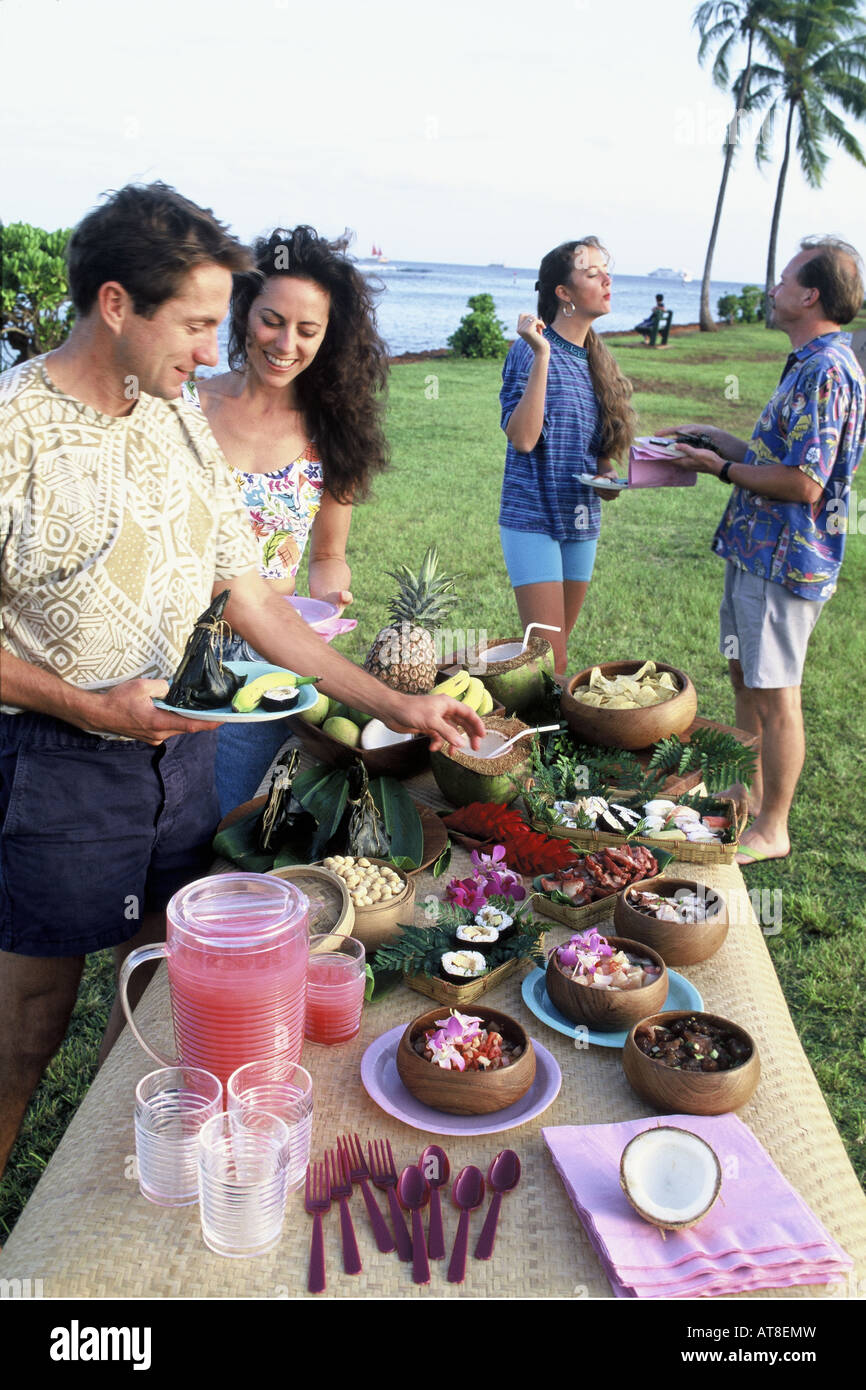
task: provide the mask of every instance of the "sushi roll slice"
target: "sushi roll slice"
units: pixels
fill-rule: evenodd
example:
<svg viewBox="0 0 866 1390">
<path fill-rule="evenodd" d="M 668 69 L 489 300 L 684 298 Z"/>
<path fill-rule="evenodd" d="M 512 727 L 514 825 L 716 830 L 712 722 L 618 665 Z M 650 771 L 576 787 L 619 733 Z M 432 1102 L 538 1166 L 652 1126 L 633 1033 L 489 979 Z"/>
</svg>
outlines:
<svg viewBox="0 0 866 1390">
<path fill-rule="evenodd" d="M 499 942 L 500 932 L 496 927 L 486 924 L 482 924 L 474 921 L 457 927 L 455 931 L 455 938 L 459 948 L 470 948 L 486 956 Z"/>
<path fill-rule="evenodd" d="M 269 712 L 281 712 L 291 709 L 298 700 L 299 692 L 297 688 L 293 686 L 273 687 L 262 695 L 259 704 L 261 710 Z"/>
<path fill-rule="evenodd" d="M 475 917 L 475 923 L 480 926 L 493 927 L 498 933 L 500 941 L 504 940 L 513 929 L 513 918 L 499 908 L 489 904 L 481 909 Z"/>
<path fill-rule="evenodd" d="M 487 965 L 483 954 L 475 950 L 460 950 L 443 954 L 441 961 L 440 970 L 443 977 L 453 983 L 459 984 L 483 975 L 487 970 Z"/>
</svg>

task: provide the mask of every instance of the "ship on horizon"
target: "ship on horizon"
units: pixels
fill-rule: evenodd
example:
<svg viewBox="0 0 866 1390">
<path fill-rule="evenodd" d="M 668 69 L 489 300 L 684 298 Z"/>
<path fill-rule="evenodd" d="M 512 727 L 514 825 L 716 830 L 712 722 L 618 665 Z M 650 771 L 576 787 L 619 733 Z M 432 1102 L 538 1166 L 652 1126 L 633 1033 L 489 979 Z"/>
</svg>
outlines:
<svg viewBox="0 0 866 1390">
<path fill-rule="evenodd" d="M 689 270 L 683 269 L 676 269 L 669 267 L 661 267 L 649 272 L 647 278 L 651 278 L 667 280 L 675 280 L 684 283 L 690 283 L 693 279 L 693 275 Z"/>
</svg>

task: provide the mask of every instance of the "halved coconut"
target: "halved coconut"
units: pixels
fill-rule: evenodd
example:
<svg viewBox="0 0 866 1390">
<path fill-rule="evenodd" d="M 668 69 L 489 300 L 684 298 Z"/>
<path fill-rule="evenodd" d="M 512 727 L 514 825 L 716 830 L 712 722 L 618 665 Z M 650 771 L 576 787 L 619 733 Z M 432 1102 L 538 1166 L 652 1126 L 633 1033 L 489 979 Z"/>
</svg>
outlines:
<svg viewBox="0 0 866 1390">
<path fill-rule="evenodd" d="M 544 671 L 552 678 L 554 674 L 553 648 L 548 641 L 536 634 L 531 634 L 525 650 L 521 641 L 497 641 L 478 654 L 480 678 L 496 702 L 504 705 L 507 714 L 518 714 L 542 703 L 545 694 Z M 504 658 L 499 655 L 503 650 L 514 652 L 511 656 Z"/>
<path fill-rule="evenodd" d="M 642 1218 L 663 1230 L 678 1230 L 693 1226 L 706 1216 L 719 1196 L 722 1178 L 721 1165 L 711 1146 L 694 1133 L 671 1126 L 659 1126 L 644 1131 L 632 1139 L 625 1147 L 620 1160 L 620 1184 L 628 1200 Z"/>
<path fill-rule="evenodd" d="M 360 744 L 365 750 L 380 749 L 411 740 L 415 735 L 409 733 L 402 733 L 391 730 L 380 720 L 373 718 L 368 721 L 361 732 Z"/>
</svg>

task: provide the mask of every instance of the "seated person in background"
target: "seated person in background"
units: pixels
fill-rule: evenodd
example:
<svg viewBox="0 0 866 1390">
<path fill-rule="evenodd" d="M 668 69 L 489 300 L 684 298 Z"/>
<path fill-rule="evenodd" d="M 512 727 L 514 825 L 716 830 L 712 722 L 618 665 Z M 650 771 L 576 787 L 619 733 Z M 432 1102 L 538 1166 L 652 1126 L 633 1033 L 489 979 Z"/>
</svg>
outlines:
<svg viewBox="0 0 866 1390">
<path fill-rule="evenodd" d="M 635 326 L 635 331 L 641 333 L 645 343 L 649 343 L 652 330 L 657 326 L 662 314 L 666 311 L 663 294 L 659 293 L 655 295 L 656 302 L 655 307 L 645 319 Z"/>
<path fill-rule="evenodd" d="M 312 597 L 327 600 L 341 610 L 352 601 L 346 551 L 353 499 L 365 495 L 372 475 L 386 466 L 387 446 L 383 429 L 384 390 L 388 369 L 387 349 L 376 329 L 373 294 L 363 275 L 347 257 L 345 241 L 329 242 L 307 226 L 278 230 L 253 244 L 254 272 L 235 276 L 230 313 L 229 372 L 198 382 L 199 400 L 229 465 L 229 472 L 247 510 L 259 550 L 260 571 L 275 592 L 284 595 L 295 593 L 295 578 L 310 537 L 309 590 Z M 217 737 L 216 779 L 221 815 L 251 798 L 289 734 L 281 721 L 256 725 L 223 725 Z M 259 659 L 239 638 L 226 647 L 229 659 Z"/>
</svg>

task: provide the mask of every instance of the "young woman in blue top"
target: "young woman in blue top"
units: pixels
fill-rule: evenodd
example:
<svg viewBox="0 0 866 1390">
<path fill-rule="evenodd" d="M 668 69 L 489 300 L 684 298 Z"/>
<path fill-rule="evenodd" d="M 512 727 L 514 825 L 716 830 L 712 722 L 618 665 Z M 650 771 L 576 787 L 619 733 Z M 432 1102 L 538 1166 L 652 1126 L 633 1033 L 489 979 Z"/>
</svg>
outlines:
<svg viewBox="0 0 866 1390">
<path fill-rule="evenodd" d="M 502 423 L 508 442 L 499 521 L 503 550 L 522 624 L 543 623 L 561 630 L 550 634 L 557 673 L 564 676 L 567 666 L 567 643 L 588 590 L 600 528 L 600 499 L 615 498 L 619 494 L 585 486 L 574 479 L 577 473 L 613 474 L 611 458 L 626 455 L 634 433 L 634 417 L 629 402 L 631 386 L 591 326 L 611 309 L 611 279 L 608 253 L 595 236 L 561 245 L 544 257 L 539 270 L 537 316 L 523 313 L 518 322 L 518 336 L 505 363 L 501 395 Z"/>
</svg>

